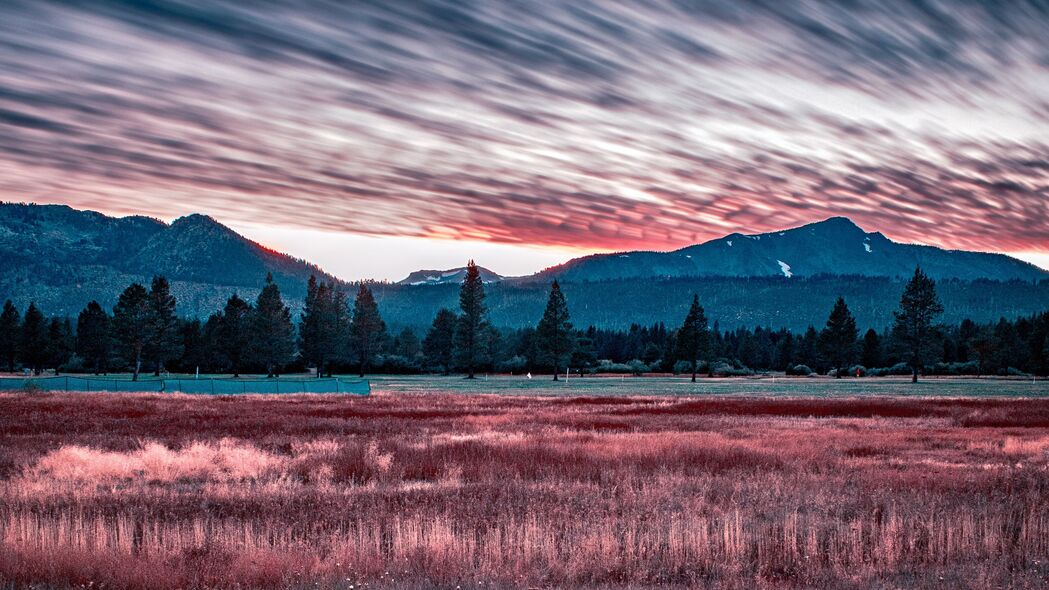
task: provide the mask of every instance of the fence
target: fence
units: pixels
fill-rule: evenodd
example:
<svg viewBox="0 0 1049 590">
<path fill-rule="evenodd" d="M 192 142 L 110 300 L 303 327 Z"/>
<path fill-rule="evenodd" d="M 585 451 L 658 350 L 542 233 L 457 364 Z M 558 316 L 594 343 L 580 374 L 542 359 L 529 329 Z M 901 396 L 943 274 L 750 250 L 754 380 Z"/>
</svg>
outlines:
<svg viewBox="0 0 1049 590">
<path fill-rule="evenodd" d="M 342 393 L 365 395 L 370 395 L 370 384 L 367 380 L 319 379 L 221 379 L 207 378 L 203 379 L 183 378 L 147 379 L 138 381 L 70 376 L 55 376 L 57 377 L 0 378 L 0 391 L 12 391 L 30 389 L 45 391 L 72 391 L 87 392 L 98 391 L 121 392 L 156 392 L 219 395 L 246 394 Z"/>
</svg>

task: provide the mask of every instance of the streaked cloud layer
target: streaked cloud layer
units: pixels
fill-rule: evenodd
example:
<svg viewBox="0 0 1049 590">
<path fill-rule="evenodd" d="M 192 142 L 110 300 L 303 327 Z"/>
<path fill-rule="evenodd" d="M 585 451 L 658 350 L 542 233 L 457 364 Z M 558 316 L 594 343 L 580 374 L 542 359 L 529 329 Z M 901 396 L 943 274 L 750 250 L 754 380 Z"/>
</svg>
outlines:
<svg viewBox="0 0 1049 590">
<path fill-rule="evenodd" d="M 781 1 L 573 2 L 154 2 L 9 0 L 0 4 L 0 191 L 3 199 L 58 202 L 122 213 L 142 212 L 167 218 L 198 210 L 231 222 L 382 235 L 449 238 L 576 248 L 612 249 L 677 247 L 740 229 L 766 231 L 839 214 L 898 239 L 969 249 L 1036 252 L 1049 250 L 1049 13 L 1045 2 L 906 1 L 796 2 Z"/>
</svg>

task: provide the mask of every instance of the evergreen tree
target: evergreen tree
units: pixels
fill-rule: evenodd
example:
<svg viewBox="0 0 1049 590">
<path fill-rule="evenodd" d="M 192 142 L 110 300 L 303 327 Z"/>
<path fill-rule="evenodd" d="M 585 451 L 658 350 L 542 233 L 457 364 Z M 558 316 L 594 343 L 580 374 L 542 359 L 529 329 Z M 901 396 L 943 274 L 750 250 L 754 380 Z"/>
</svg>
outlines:
<svg viewBox="0 0 1049 590">
<path fill-rule="evenodd" d="M 415 360 L 420 352 L 420 343 L 418 338 L 415 333 L 411 328 L 406 327 L 394 338 L 393 347 L 394 354 L 401 356 L 409 360 Z"/>
<path fill-rule="evenodd" d="M 76 343 L 76 352 L 93 371 L 97 375 L 107 370 L 111 347 L 111 323 L 109 315 L 104 311 L 97 301 L 91 301 L 79 314 L 77 322 Z"/>
<path fill-rule="evenodd" d="M 36 376 L 41 374 L 45 364 L 48 360 L 47 356 L 48 350 L 48 325 L 44 316 L 35 303 L 31 302 L 25 313 L 22 325 L 22 332 L 19 347 L 23 366 L 30 368 Z"/>
<path fill-rule="evenodd" d="M 153 367 L 155 376 L 159 376 L 166 363 L 179 357 L 182 353 L 182 344 L 179 337 L 179 321 L 176 315 L 176 298 L 171 294 L 169 282 L 162 276 L 155 276 L 152 280 L 149 296 L 149 331 L 143 356 L 147 363 Z"/>
<path fill-rule="evenodd" d="M 709 353 L 709 337 L 707 321 L 704 310 L 700 305 L 698 295 L 694 294 L 693 300 L 682 326 L 677 332 L 677 342 L 678 358 L 689 362 L 691 369 L 691 381 L 696 383 L 696 377 L 698 361 Z"/>
<path fill-rule="evenodd" d="M 113 318 L 112 322 L 114 337 L 122 358 L 133 368 L 133 381 L 137 381 L 141 370 L 143 355 L 150 333 L 151 312 L 148 293 L 142 285 L 135 283 L 123 290 L 113 310 Z"/>
<path fill-rule="evenodd" d="M 882 361 L 881 342 L 878 334 L 874 329 L 870 329 L 864 334 L 861 362 L 868 369 L 882 366 Z"/>
<path fill-rule="evenodd" d="M 199 319 L 191 319 L 183 322 L 180 328 L 180 336 L 183 346 L 183 352 L 178 362 L 183 372 L 196 373 L 203 367 L 207 367 L 210 363 L 211 354 L 207 347 L 202 324 Z"/>
<path fill-rule="evenodd" d="M 307 283 L 307 290 L 299 325 L 299 338 L 298 342 L 300 353 L 307 365 L 312 365 L 317 367 L 319 378 L 323 356 L 320 346 L 320 333 L 321 311 L 318 298 L 319 292 L 319 285 L 315 276 L 311 275 Z"/>
<path fill-rule="evenodd" d="M 475 368 L 482 362 L 486 350 L 484 338 L 488 325 L 484 286 L 477 265 L 471 259 L 467 266 L 467 272 L 460 290 L 460 304 L 461 314 L 457 322 L 456 337 L 456 347 L 461 364 L 467 369 L 467 379 L 475 379 Z"/>
<path fill-rule="evenodd" d="M 453 359 L 457 318 L 452 310 L 444 308 L 437 312 L 430 329 L 423 342 L 423 353 L 429 362 L 440 367 L 443 374 L 449 374 Z"/>
<path fill-rule="evenodd" d="M 385 324 L 381 317 L 373 295 L 370 289 L 362 282 L 359 287 L 355 302 L 350 328 L 351 340 L 351 348 L 359 367 L 360 377 L 364 377 L 368 365 L 379 350 L 385 336 Z"/>
<path fill-rule="evenodd" d="M 537 325 L 536 334 L 539 357 L 539 361 L 551 365 L 553 369 L 553 380 L 558 381 L 559 368 L 567 362 L 571 355 L 573 346 L 572 339 L 572 327 L 566 301 L 556 279 L 551 286 L 548 302 L 542 318 Z"/>
<path fill-rule="evenodd" d="M 820 334 L 819 344 L 822 356 L 836 372 L 836 377 L 840 378 L 847 370 L 849 365 L 854 362 L 858 332 L 855 319 L 852 315 L 843 297 L 839 297 L 836 302 L 829 316 L 825 327 Z"/>
<path fill-rule="evenodd" d="M 266 368 L 268 377 L 278 376 L 282 369 L 293 359 L 295 352 L 295 338 L 290 309 L 284 304 L 278 287 L 274 282 L 271 274 L 267 274 L 265 285 L 259 295 L 251 319 L 249 348 L 251 360 Z"/>
<path fill-rule="evenodd" d="M 228 300 L 221 314 L 218 332 L 220 351 L 226 360 L 229 368 L 235 378 L 240 376 L 240 372 L 244 361 L 248 356 L 248 348 L 251 335 L 250 326 L 252 311 L 251 305 L 242 299 L 236 294 L 232 294 Z"/>
<path fill-rule="evenodd" d="M 318 282 L 312 275 L 307 286 L 307 295 L 300 325 L 300 347 L 304 360 L 316 367 L 318 377 L 331 373 L 331 364 L 343 356 L 344 348 L 343 344 L 348 340 L 349 316 L 345 294 L 336 289 L 335 283 Z"/>
<path fill-rule="evenodd" d="M 21 339 L 21 320 L 20 313 L 10 299 L 4 303 L 3 310 L 0 314 L 0 360 L 9 372 L 14 372 L 19 355 L 19 343 Z"/>
<path fill-rule="evenodd" d="M 912 368 L 912 382 L 917 383 L 919 370 L 924 366 L 929 355 L 936 336 L 933 321 L 945 310 L 935 291 L 935 283 L 917 267 L 914 275 L 907 285 L 901 298 L 900 307 L 894 314 L 893 338 L 903 350 L 906 361 Z"/>
<path fill-rule="evenodd" d="M 573 339 L 574 343 L 573 351 L 571 357 L 571 366 L 586 368 L 594 366 L 597 362 L 597 354 L 595 350 L 595 345 L 596 329 L 591 325 L 585 332 L 575 334 Z"/>
<path fill-rule="evenodd" d="M 60 368 L 69 361 L 74 349 L 74 337 L 71 324 L 68 318 L 60 319 L 56 317 L 50 320 L 48 328 L 46 362 L 53 368 L 58 376 Z"/>
</svg>

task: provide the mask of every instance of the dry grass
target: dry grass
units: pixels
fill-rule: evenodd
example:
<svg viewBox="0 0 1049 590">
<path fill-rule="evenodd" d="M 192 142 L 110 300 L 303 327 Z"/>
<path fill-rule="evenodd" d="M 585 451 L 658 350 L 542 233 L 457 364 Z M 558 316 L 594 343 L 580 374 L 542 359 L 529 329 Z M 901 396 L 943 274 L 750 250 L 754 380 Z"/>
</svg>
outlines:
<svg viewBox="0 0 1049 590">
<path fill-rule="evenodd" d="M 1049 427 L 1038 421 L 1049 415 L 1049 400 L 672 398 L 521 398 L 473 396 L 378 396 L 369 399 L 329 396 L 205 398 L 152 395 L 0 395 L 0 584 L 129 588 L 254 587 L 688 587 L 759 588 L 1040 587 L 1049 581 Z"/>
</svg>

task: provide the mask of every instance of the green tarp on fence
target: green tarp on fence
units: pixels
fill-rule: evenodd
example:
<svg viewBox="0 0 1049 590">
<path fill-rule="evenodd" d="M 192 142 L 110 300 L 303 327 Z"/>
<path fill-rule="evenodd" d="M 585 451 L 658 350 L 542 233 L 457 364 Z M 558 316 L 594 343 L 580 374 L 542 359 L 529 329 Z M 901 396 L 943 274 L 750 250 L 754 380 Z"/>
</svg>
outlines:
<svg viewBox="0 0 1049 590">
<path fill-rule="evenodd" d="M 371 394 L 368 380 L 320 379 L 204 379 L 182 378 L 146 379 L 138 381 L 70 376 L 56 377 L 0 378 L 0 391 L 12 391 L 30 388 L 45 391 L 68 391 L 157 392 L 218 395 L 239 394 L 345 393 L 363 395 Z"/>
</svg>

